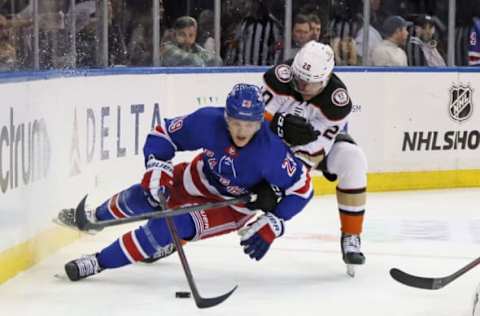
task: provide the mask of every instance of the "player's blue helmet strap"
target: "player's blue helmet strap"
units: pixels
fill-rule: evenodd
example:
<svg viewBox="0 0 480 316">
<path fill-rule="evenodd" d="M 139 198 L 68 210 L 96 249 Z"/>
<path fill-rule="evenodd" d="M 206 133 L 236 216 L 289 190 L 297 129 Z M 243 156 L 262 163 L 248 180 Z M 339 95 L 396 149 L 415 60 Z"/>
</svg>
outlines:
<svg viewBox="0 0 480 316">
<path fill-rule="evenodd" d="M 236 84 L 227 97 L 226 102 L 226 113 L 228 117 L 242 120 L 253 121 L 262 121 L 264 117 L 265 104 L 263 100 L 260 88 L 254 85 L 246 84 Z"/>
</svg>

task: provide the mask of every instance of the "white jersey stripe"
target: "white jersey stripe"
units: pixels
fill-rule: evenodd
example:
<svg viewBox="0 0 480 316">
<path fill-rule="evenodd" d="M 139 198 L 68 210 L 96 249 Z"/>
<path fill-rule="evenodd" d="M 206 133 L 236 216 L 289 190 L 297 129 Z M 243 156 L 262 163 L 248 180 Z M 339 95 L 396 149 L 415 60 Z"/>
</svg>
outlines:
<svg viewBox="0 0 480 316">
<path fill-rule="evenodd" d="M 196 186 L 194 184 L 192 178 L 191 172 L 192 164 L 188 164 L 183 175 L 183 184 L 186 191 L 189 195 L 194 196 L 203 196 Z"/>
<path fill-rule="evenodd" d="M 306 199 L 307 198 L 312 194 L 313 190 L 313 186 L 309 183 L 308 182 L 308 171 L 304 165 L 302 165 L 302 174 L 299 180 L 290 187 L 285 191 L 286 195 L 290 195 L 293 194 Z M 305 187 L 306 186 L 308 186 L 308 188 L 304 193 L 300 193 L 297 191 Z"/>
<path fill-rule="evenodd" d="M 243 214 L 248 215 L 249 215 L 255 212 L 256 211 L 253 211 L 245 207 L 241 207 L 236 205 L 231 205 L 230 207 L 234 209 L 236 211 Z"/>
<path fill-rule="evenodd" d="M 196 232 L 194 238 L 193 236 L 192 240 L 196 240 L 200 239 L 203 234 L 204 229 L 202 228 L 204 227 L 203 222 L 202 216 L 198 213 L 200 212 L 192 212 L 194 213 L 190 213 L 191 217 L 193 220 L 196 228 Z"/>
<path fill-rule="evenodd" d="M 195 239 L 205 238 L 209 236 L 217 234 L 227 230 L 236 230 L 244 226 L 246 222 L 248 222 L 255 214 L 251 214 L 242 218 L 242 219 L 237 222 L 232 220 L 233 221 L 221 225 L 210 228 L 204 229 L 204 227 L 208 226 L 208 223 L 206 223 L 200 213 L 201 212 L 194 212 L 192 217 L 201 222 L 199 225 L 203 228 L 196 233 Z"/>
<path fill-rule="evenodd" d="M 365 205 L 357 206 L 352 206 L 348 205 L 338 204 L 338 207 L 339 209 L 351 212 L 363 212 L 365 209 Z"/>
</svg>

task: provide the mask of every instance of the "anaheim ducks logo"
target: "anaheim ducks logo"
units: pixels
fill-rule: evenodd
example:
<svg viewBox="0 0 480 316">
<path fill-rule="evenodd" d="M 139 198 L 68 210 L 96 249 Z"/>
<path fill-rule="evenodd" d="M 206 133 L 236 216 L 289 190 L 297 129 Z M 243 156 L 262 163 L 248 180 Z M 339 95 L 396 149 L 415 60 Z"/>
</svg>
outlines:
<svg viewBox="0 0 480 316">
<path fill-rule="evenodd" d="M 347 106 L 350 101 L 350 99 L 347 92 L 344 88 L 338 88 L 332 93 L 331 100 L 334 105 L 339 106 Z"/>
<path fill-rule="evenodd" d="M 281 64 L 275 67 L 275 74 L 278 80 L 283 83 L 287 83 L 291 81 L 293 79 L 293 75 L 291 70 L 289 66 L 285 64 Z"/>
<path fill-rule="evenodd" d="M 454 120 L 458 122 L 462 122 L 470 118 L 473 112 L 473 89 L 468 85 L 458 84 L 460 85 L 453 85 L 450 89 L 449 115 Z"/>
</svg>

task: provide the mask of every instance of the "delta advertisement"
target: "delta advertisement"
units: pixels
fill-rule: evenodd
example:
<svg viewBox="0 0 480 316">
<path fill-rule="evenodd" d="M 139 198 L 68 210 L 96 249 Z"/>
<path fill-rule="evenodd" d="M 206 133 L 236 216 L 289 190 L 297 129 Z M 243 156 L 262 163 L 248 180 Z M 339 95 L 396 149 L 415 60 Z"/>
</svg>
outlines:
<svg viewBox="0 0 480 316">
<path fill-rule="evenodd" d="M 125 74 L 46 79 L 0 84 L 2 103 L 0 111 L 0 221 L 4 238 L 0 242 L 0 251 L 31 237 L 52 224 L 51 219 L 62 207 L 72 207 L 87 193 L 101 201 L 113 193 L 139 181 L 144 171 L 142 149 L 146 134 L 163 118 L 184 115 L 204 106 L 222 106 L 232 85 L 241 82 L 262 84 L 261 72 L 233 73 L 218 73 L 170 74 Z M 480 169 L 480 72 L 350 72 L 342 70 L 337 73 L 346 84 L 354 105 L 348 130 L 365 152 L 369 163 L 369 173 Z M 194 154 L 178 154 L 176 161 L 189 160 Z M 208 133 L 207 127 L 200 132 Z"/>
</svg>

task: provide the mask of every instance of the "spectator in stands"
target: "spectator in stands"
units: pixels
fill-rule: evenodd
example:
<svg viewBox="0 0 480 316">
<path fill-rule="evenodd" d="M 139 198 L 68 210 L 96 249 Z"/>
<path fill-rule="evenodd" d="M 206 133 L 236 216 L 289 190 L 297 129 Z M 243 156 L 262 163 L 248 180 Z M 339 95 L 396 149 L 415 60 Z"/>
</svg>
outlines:
<svg viewBox="0 0 480 316">
<path fill-rule="evenodd" d="M 437 49 L 437 42 L 434 38 L 435 28 L 435 23 L 431 16 L 427 15 L 421 15 L 415 20 L 414 34 L 410 38 L 407 44 L 407 58 L 409 66 L 446 66 L 445 61 Z"/>
<path fill-rule="evenodd" d="M 99 22 L 99 14 L 97 14 L 97 5 L 95 1 L 90 0 L 88 1 L 80 2 L 75 5 L 76 55 L 76 66 L 80 68 L 85 67 L 93 67 L 97 66 L 97 60 L 96 51 L 97 47 L 96 40 L 97 25 Z M 108 65 L 127 65 L 127 49 L 124 34 L 120 27 L 118 19 L 121 13 L 119 0 L 110 0 L 107 2 L 108 26 L 108 45 L 109 52 L 108 61 Z M 70 25 L 71 9 L 66 13 L 66 24 Z"/>
<path fill-rule="evenodd" d="M 385 9 L 384 4 L 382 0 L 370 0 L 370 24 L 368 30 L 368 64 L 373 64 L 371 63 L 373 49 L 382 42 L 383 23 L 388 15 L 389 15 Z M 363 5 L 362 3 L 362 7 L 358 8 L 361 12 L 358 12 L 358 19 L 361 23 L 361 26 L 355 34 L 355 41 L 357 52 L 358 62 L 359 64 L 363 63 Z"/>
<path fill-rule="evenodd" d="M 221 56 L 224 58 L 225 64 L 231 64 L 234 58 L 233 54 L 238 47 L 237 30 L 243 19 L 245 17 L 249 14 L 249 7 L 246 6 L 245 0 L 223 0 L 221 4 L 221 52 Z"/>
<path fill-rule="evenodd" d="M 369 31 L 368 38 L 368 48 L 367 52 L 368 56 L 368 63 L 366 64 L 371 64 L 372 56 L 373 49 L 382 42 L 383 38 L 379 31 L 369 24 L 368 33 Z M 357 50 L 357 55 L 358 63 L 361 64 L 363 63 L 363 27 L 358 30 L 355 38 L 355 42 Z"/>
<path fill-rule="evenodd" d="M 334 11 L 334 15 L 330 24 L 330 45 L 334 51 L 335 63 L 337 65 L 357 65 L 357 51 L 356 44 L 354 40 L 354 37 L 360 24 L 352 13 L 351 5 L 346 1 L 340 0 L 342 1 L 335 2 L 333 6 Z"/>
<path fill-rule="evenodd" d="M 199 13 L 198 19 L 198 33 L 197 42 L 200 46 L 213 53 L 215 53 L 214 25 L 214 15 L 213 11 L 209 10 L 204 10 Z"/>
<path fill-rule="evenodd" d="M 350 66 L 358 64 L 357 54 L 357 50 L 355 41 L 349 33 L 342 35 L 337 33 L 335 37 L 332 40 L 331 45 L 334 51 L 335 63 L 338 66 L 346 65 Z"/>
<path fill-rule="evenodd" d="M 8 20 L 4 16 L 0 15 L 0 71 L 10 71 L 15 70 L 16 56 L 16 50 L 14 45 L 12 45 L 10 38 Z"/>
<path fill-rule="evenodd" d="M 455 66 L 464 66 L 478 64 L 478 57 L 480 53 L 480 48 L 478 44 L 480 41 L 480 20 L 479 22 L 480 14 L 480 1 L 462 0 L 456 0 L 456 16 L 455 20 L 456 24 L 455 37 Z M 474 57 L 476 54 L 477 58 Z"/>
<path fill-rule="evenodd" d="M 325 43 L 329 42 L 328 34 L 329 26 L 328 24 L 331 19 L 332 8 L 333 2 L 336 2 L 340 0 L 330 1 L 322 1 L 300 0 L 294 0 L 293 3 L 293 11 L 297 14 L 303 14 L 309 17 L 313 38 L 312 39 L 318 42 Z M 284 14 L 284 6 L 283 8 L 282 14 Z M 279 16 L 284 16 L 282 15 L 276 15 Z"/>
<path fill-rule="evenodd" d="M 223 62 L 211 52 L 206 50 L 196 43 L 197 31 L 197 21 L 192 17 L 188 16 L 184 16 L 177 19 L 174 24 L 174 40 L 163 43 L 160 50 L 161 60 L 161 64 L 164 66 L 221 66 Z"/>
<path fill-rule="evenodd" d="M 151 1 L 136 1 L 138 2 L 129 1 L 126 6 L 128 14 L 126 18 L 126 39 L 129 63 L 130 66 L 151 66 L 153 61 L 153 37 L 152 8 Z M 163 1 L 160 1 L 159 12 L 161 22 L 163 19 Z"/>
<path fill-rule="evenodd" d="M 85 1 L 75 5 L 76 23 L 76 63 L 78 67 L 92 67 L 96 66 L 96 46 L 95 42 L 96 34 L 96 5 L 95 1 Z M 67 24 L 70 24 L 71 10 L 67 13 Z"/>
<path fill-rule="evenodd" d="M 382 42 L 373 49 L 372 54 L 372 64 L 375 66 L 408 66 L 405 49 L 401 48 L 405 46 L 408 35 L 407 27 L 411 24 L 401 17 L 399 16 L 390 16 L 384 21 L 383 27 L 385 38 Z"/>
<path fill-rule="evenodd" d="M 474 17 L 473 20 L 473 25 L 470 32 L 470 39 L 468 47 L 468 61 L 469 59 L 468 65 L 471 66 L 480 66 L 480 17 Z"/>
<path fill-rule="evenodd" d="M 37 1 L 37 11 L 39 16 L 38 23 L 39 32 L 38 40 L 39 48 L 38 53 L 40 69 L 48 69 L 56 67 L 63 67 L 59 52 L 61 55 L 61 49 L 53 45 L 63 39 L 57 35 L 62 33 L 65 27 L 64 14 L 61 9 L 61 4 L 57 1 Z M 13 16 L 11 21 L 15 24 L 15 28 L 19 27 L 19 22 L 24 26 L 15 31 L 17 39 L 16 45 L 17 53 L 17 67 L 22 68 L 32 68 L 34 64 L 33 17 L 33 1 L 32 0 L 22 3 L 24 6 L 19 5 L 20 11 Z"/>
<path fill-rule="evenodd" d="M 282 24 L 270 13 L 267 5 L 264 0 L 250 0 L 247 2 L 247 15 L 236 28 L 234 38 L 229 41 L 225 54 L 225 65 L 271 65 L 276 64 L 281 61 L 282 55 L 283 41 L 282 34 L 283 36 Z"/>
<path fill-rule="evenodd" d="M 320 42 L 321 30 L 321 21 L 318 15 L 314 13 L 310 14 L 308 16 L 310 22 L 310 26 L 312 35 L 311 39 L 315 41 Z"/>
<path fill-rule="evenodd" d="M 293 23 L 292 36 L 293 44 L 290 50 L 290 54 L 286 55 L 285 59 L 293 58 L 296 54 L 306 43 L 312 39 L 313 34 L 310 22 L 310 17 L 306 15 L 302 14 L 297 14 L 294 19 Z"/>
<path fill-rule="evenodd" d="M 390 15 L 385 8 L 383 2 L 383 0 L 370 0 L 370 25 L 377 29 L 380 33 L 384 32 L 383 27 L 385 21 Z"/>
</svg>

